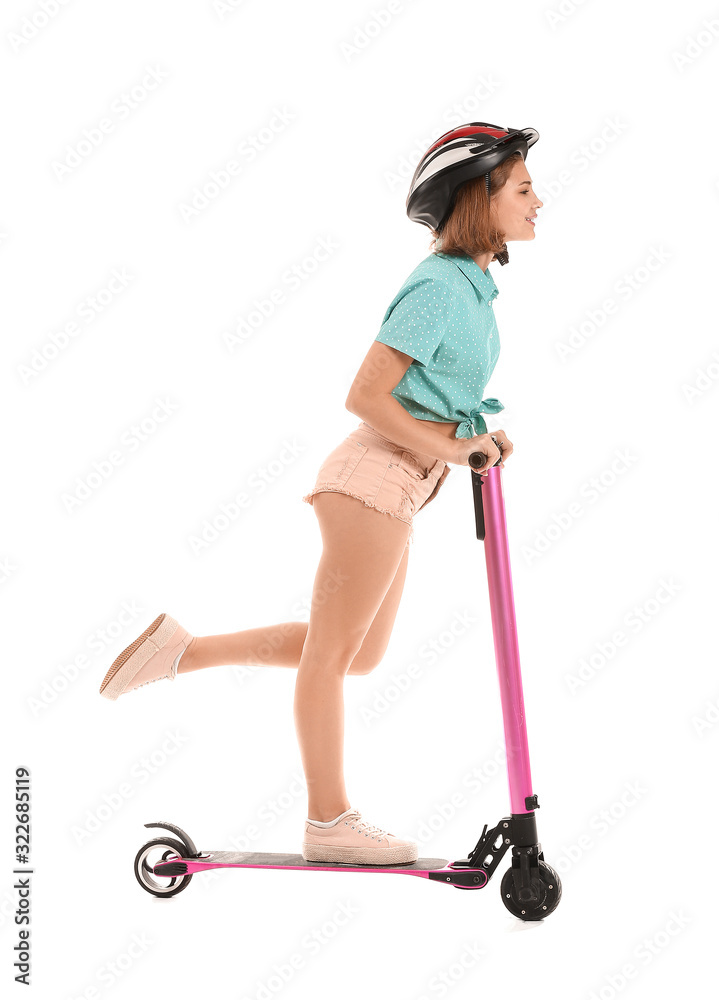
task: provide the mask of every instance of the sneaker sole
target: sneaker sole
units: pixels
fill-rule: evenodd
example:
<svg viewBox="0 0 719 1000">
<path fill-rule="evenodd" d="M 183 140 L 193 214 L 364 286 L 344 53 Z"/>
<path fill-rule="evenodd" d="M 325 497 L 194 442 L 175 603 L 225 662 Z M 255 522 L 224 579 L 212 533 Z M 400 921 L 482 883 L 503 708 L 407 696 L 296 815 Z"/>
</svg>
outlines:
<svg viewBox="0 0 719 1000">
<path fill-rule="evenodd" d="M 101 695 L 111 700 L 116 700 L 132 679 L 156 651 L 164 645 L 177 629 L 178 623 L 164 612 L 132 643 L 122 651 L 109 668 L 99 689 Z M 146 641 L 152 636 L 152 641 Z"/>
<path fill-rule="evenodd" d="M 302 856 L 305 861 L 312 861 L 349 864 L 367 864 L 380 866 L 417 861 L 418 853 L 415 845 L 398 846 L 386 848 L 359 848 L 322 845 L 302 845 Z"/>
</svg>

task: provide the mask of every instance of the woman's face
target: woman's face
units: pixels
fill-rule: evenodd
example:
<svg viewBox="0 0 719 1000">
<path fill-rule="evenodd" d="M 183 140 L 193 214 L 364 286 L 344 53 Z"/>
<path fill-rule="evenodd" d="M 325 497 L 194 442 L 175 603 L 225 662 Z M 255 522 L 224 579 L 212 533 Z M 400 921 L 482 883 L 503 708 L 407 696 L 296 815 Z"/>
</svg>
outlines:
<svg viewBox="0 0 719 1000">
<path fill-rule="evenodd" d="M 533 191 L 530 178 L 523 159 L 515 159 L 515 161 L 506 183 L 496 196 L 491 196 L 490 205 L 493 212 L 497 229 L 502 233 L 505 242 L 534 239 L 534 223 L 526 220 L 536 215 L 538 208 L 544 204 Z"/>
</svg>

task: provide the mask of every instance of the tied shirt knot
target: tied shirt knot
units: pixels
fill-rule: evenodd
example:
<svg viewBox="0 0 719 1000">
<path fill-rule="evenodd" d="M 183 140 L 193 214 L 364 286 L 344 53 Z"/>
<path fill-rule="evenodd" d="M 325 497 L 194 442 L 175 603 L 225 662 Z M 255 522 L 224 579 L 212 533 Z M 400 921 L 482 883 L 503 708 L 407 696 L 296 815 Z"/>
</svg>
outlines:
<svg viewBox="0 0 719 1000">
<path fill-rule="evenodd" d="M 475 433 L 479 435 L 488 433 L 485 421 L 482 415 L 484 413 L 497 413 L 505 408 L 497 398 L 488 398 L 481 401 L 479 405 L 471 409 L 468 416 L 462 420 L 457 429 L 455 436 L 457 438 L 469 438 L 473 437 Z"/>
</svg>

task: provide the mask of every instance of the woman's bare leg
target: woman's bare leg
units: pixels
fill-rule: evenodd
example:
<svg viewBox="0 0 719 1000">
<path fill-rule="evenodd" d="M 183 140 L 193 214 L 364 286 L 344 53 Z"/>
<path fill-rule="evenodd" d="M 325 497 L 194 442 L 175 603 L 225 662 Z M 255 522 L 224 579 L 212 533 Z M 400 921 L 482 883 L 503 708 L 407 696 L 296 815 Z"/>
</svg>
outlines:
<svg viewBox="0 0 719 1000">
<path fill-rule="evenodd" d="M 344 719 L 343 687 L 344 679 L 394 580 L 406 549 L 410 528 L 406 522 L 366 506 L 359 500 L 344 494 L 327 491 L 314 495 L 314 507 L 322 532 L 323 550 L 314 582 L 309 623 L 299 662 L 294 701 L 294 717 L 308 791 L 308 817 L 322 821 L 331 820 L 350 807 L 344 783 L 343 753 Z"/>
<path fill-rule="evenodd" d="M 271 625 L 224 634 L 194 637 L 180 660 L 177 673 L 186 673 L 214 666 L 228 665 L 247 666 L 266 666 L 298 668 L 308 629 L 307 622 L 287 622 L 276 625 Z M 406 547 L 392 583 L 348 672 L 352 675 L 368 673 L 381 662 L 389 641 L 403 590 L 407 570 L 409 546 Z"/>
<path fill-rule="evenodd" d="M 298 666 L 308 627 L 306 622 L 287 622 L 282 624 L 261 627 L 220 635 L 194 637 L 180 660 L 177 673 L 185 673 L 212 666 L 226 665 L 265 666 Z"/>
<path fill-rule="evenodd" d="M 319 521 L 323 539 L 323 552 L 315 578 L 309 623 L 291 622 L 214 636 L 195 637 L 181 658 L 178 674 L 217 665 L 262 665 L 298 667 L 294 707 L 295 721 L 308 789 L 308 817 L 322 821 L 333 819 L 350 806 L 344 785 L 343 762 L 344 711 L 342 682 L 346 673 L 366 674 L 381 661 L 389 640 L 405 582 L 409 549 L 409 524 L 367 507 L 355 498 L 328 491 L 315 494 L 313 506 Z"/>
</svg>

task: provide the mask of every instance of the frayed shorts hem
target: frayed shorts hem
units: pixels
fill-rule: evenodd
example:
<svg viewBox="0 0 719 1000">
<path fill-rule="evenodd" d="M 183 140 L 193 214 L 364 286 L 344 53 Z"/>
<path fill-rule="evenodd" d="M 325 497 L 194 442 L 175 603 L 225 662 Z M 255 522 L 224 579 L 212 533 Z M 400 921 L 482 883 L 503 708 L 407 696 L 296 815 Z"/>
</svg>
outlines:
<svg viewBox="0 0 719 1000">
<path fill-rule="evenodd" d="M 434 499 L 450 471 L 448 463 L 433 456 L 417 452 L 400 445 L 382 435 L 363 420 L 324 460 L 318 472 L 314 488 L 301 499 L 312 505 L 314 495 L 319 492 L 332 492 L 343 493 L 361 501 L 364 505 L 396 518 L 410 526 L 409 542 L 414 538 L 413 517 L 422 508 Z"/>
<path fill-rule="evenodd" d="M 320 492 L 332 492 L 341 493 L 359 500 L 366 506 L 374 509 L 380 512 L 388 514 L 402 521 L 410 526 L 410 534 L 408 539 L 408 543 L 413 542 L 414 536 L 414 529 L 411 517 L 405 517 L 393 510 L 379 506 L 357 493 L 331 485 L 318 485 L 309 493 L 302 497 L 303 501 L 311 504 L 312 499 L 314 495 Z"/>
</svg>

